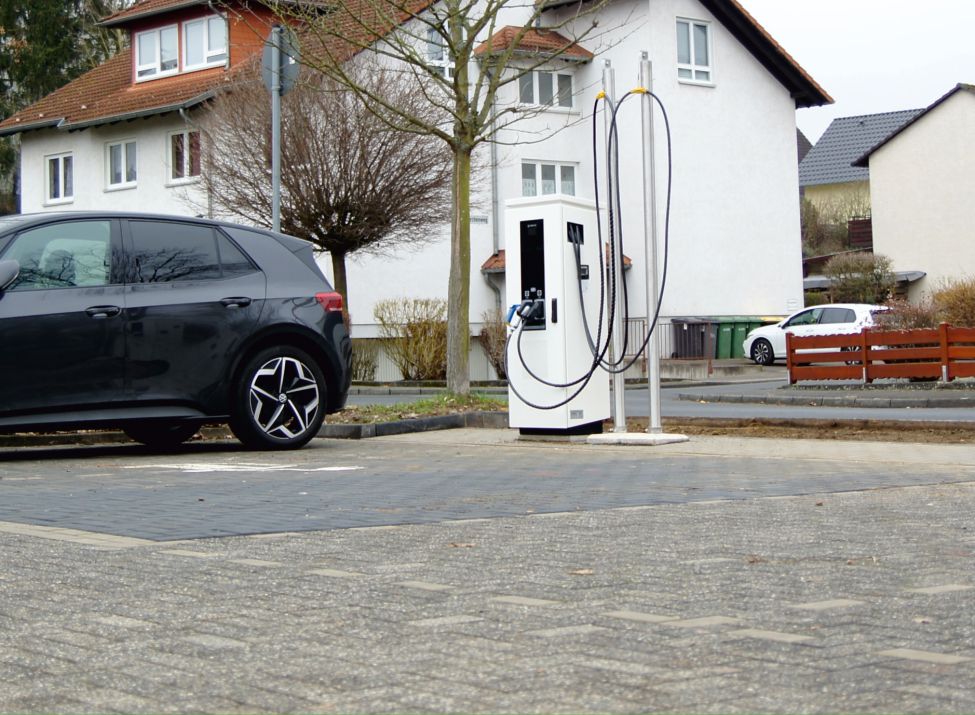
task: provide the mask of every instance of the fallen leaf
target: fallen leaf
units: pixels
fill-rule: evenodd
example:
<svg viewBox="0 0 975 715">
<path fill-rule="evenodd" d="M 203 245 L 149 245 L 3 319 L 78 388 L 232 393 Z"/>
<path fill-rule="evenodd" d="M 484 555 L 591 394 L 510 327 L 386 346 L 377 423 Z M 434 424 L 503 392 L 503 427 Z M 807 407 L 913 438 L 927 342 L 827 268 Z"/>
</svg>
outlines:
<svg viewBox="0 0 975 715">
<path fill-rule="evenodd" d="M 458 542 L 452 542 L 448 545 L 453 548 L 475 548 L 475 543 Z"/>
<path fill-rule="evenodd" d="M 820 501 L 815 503 L 815 506 L 819 507 L 824 505 L 824 502 Z"/>
</svg>

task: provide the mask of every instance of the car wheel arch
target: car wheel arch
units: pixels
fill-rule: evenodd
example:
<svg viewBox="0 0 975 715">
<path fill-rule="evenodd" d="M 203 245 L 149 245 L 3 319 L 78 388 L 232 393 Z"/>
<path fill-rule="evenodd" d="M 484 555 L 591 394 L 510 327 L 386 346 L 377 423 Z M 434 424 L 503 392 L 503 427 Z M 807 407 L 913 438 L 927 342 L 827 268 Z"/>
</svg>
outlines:
<svg viewBox="0 0 975 715">
<path fill-rule="evenodd" d="M 318 363 L 323 371 L 327 386 L 336 386 L 339 380 L 335 363 L 335 359 L 311 331 L 305 331 L 293 325 L 282 325 L 270 327 L 253 336 L 240 351 L 234 362 L 227 388 L 229 395 L 234 390 L 243 369 L 252 356 L 269 347 L 293 347 L 304 351 Z M 338 390 L 329 389 L 327 396 L 329 409 Z"/>
</svg>

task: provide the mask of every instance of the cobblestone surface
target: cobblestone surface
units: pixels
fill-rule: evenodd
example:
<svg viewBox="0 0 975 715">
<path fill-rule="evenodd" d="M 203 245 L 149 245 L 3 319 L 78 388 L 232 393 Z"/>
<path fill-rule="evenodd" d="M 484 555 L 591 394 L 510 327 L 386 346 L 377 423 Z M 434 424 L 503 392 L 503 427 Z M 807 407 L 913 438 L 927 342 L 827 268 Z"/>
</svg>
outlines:
<svg viewBox="0 0 975 715">
<path fill-rule="evenodd" d="M 124 450 L 72 450 L 7 456 L 0 470 L 0 712 L 975 712 L 975 551 L 973 450 L 896 445 L 821 445 L 713 439 L 650 452 L 570 446 L 518 446 L 482 433 L 377 439 L 367 445 L 318 448 L 271 458 L 226 449 L 153 457 Z M 158 526 L 211 499 L 238 513 L 243 524 L 276 513 L 275 533 L 175 541 Z M 385 515 L 369 528 L 308 527 L 283 491 L 348 489 L 364 479 L 347 506 Z M 140 539 L 132 528 L 112 530 L 114 522 L 136 523 L 139 518 L 155 525 Z M 572 503 L 569 513 L 525 513 L 544 503 L 553 508 Z M 230 518 L 216 509 L 195 516 L 228 525 Z M 280 469 L 226 471 L 257 462 Z M 50 503 L 47 522 L 26 517 Z M 420 524 L 424 506 L 443 522 Z M 362 470 L 313 471 L 334 466 L 363 466 Z M 443 505 L 474 503 L 467 513 Z M 511 480 L 489 481 L 495 470 Z"/>
</svg>

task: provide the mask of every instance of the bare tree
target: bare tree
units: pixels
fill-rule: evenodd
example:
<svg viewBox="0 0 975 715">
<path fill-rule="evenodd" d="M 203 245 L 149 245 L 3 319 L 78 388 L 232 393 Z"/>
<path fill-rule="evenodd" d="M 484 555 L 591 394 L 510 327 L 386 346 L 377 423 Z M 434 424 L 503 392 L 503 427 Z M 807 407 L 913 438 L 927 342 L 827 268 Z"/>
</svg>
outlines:
<svg viewBox="0 0 975 715">
<path fill-rule="evenodd" d="M 396 131 L 382 117 L 368 110 L 354 94 L 327 77 L 317 76 L 298 86 L 282 100 L 281 230 L 313 242 L 331 255 L 335 286 L 348 304 L 346 255 L 356 252 L 380 253 L 394 244 L 416 246 L 436 237 L 436 227 L 449 217 L 450 159 L 445 147 L 432 136 Z M 199 121 L 205 149 L 204 186 L 217 212 L 235 215 L 267 228 L 272 225 L 270 154 L 270 104 L 267 92 L 253 71 L 208 105 Z M 433 119 L 433 108 L 424 105 L 395 77 L 380 73 L 358 80 L 365 86 L 382 87 L 391 104 Z"/>
<path fill-rule="evenodd" d="M 285 21 L 300 22 L 316 40 L 314 51 L 303 51 L 301 62 L 355 92 L 372 110 L 406 130 L 438 137 L 452 154 L 451 255 L 448 291 L 448 346 L 447 389 L 456 394 L 469 394 L 470 215 L 472 154 L 478 145 L 495 139 L 499 132 L 534 110 L 515 101 L 501 102 L 502 89 L 577 48 L 577 42 L 593 35 L 597 27 L 596 14 L 609 0 L 568 3 L 516 0 L 337 0 L 322 13 L 323 3 L 274 0 L 268 3 Z M 427 116 L 395 106 L 383 90 L 362 82 L 361 68 L 373 64 L 388 67 L 413 81 L 416 94 L 441 112 L 432 123 Z"/>
</svg>

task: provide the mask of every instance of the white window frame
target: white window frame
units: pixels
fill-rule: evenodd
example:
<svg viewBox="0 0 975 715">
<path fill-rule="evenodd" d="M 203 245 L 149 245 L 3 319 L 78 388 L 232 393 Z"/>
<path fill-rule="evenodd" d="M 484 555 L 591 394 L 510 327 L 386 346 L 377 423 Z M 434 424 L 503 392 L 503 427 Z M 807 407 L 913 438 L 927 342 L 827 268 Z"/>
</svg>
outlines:
<svg viewBox="0 0 975 715">
<path fill-rule="evenodd" d="M 72 152 L 64 152 L 56 154 L 44 156 L 45 194 L 44 205 L 58 205 L 74 202 L 73 189 L 74 182 L 73 177 L 74 161 Z M 51 197 L 51 162 L 57 162 L 58 197 Z M 66 180 L 68 174 L 65 170 L 65 159 L 70 159 L 70 181 Z"/>
<path fill-rule="evenodd" d="M 138 152 L 137 141 L 133 138 L 129 138 L 105 143 L 106 190 L 110 191 L 135 188 L 138 180 Z M 121 146 L 121 181 L 117 183 L 112 183 L 112 149 L 116 146 Z M 127 175 L 128 157 L 130 145 L 135 153 L 135 176 L 130 180 Z"/>
<path fill-rule="evenodd" d="M 519 79 L 517 88 L 518 94 L 518 103 L 524 106 L 537 106 L 544 107 L 548 110 L 568 112 L 575 111 L 574 88 L 575 90 L 573 73 L 569 72 L 549 70 L 535 70 L 524 74 Z M 543 75 L 551 79 L 552 100 L 548 102 L 541 102 L 541 88 Z M 562 104 L 562 94 L 559 89 L 562 77 L 569 81 L 568 104 Z M 531 77 L 531 96 L 528 102 L 523 95 L 523 85 L 527 77 Z"/>
<path fill-rule="evenodd" d="M 202 173 L 202 136 L 199 130 L 191 129 L 184 129 L 179 131 L 168 133 L 166 146 L 167 154 L 166 166 L 168 170 L 167 185 L 178 185 L 198 182 Z M 174 139 L 182 135 L 185 148 L 184 152 L 182 169 L 183 175 L 178 177 L 174 175 L 176 167 L 173 162 L 173 149 Z M 196 134 L 200 155 L 199 160 L 201 173 L 191 174 L 192 162 L 191 149 L 192 145 L 191 134 Z"/>
<path fill-rule="evenodd" d="M 676 21 L 677 39 L 677 64 L 678 82 L 683 83 L 710 86 L 715 85 L 714 72 L 713 37 L 711 22 L 681 17 L 677 17 Z M 696 63 L 695 27 L 703 27 L 706 33 L 706 40 L 707 64 L 700 64 Z M 689 62 L 681 62 L 679 52 L 680 24 L 687 25 L 688 36 Z M 681 76 L 682 72 L 689 74 L 689 76 Z M 706 73 L 707 77 L 700 77 L 700 75 Z"/>
<path fill-rule="evenodd" d="M 188 72 L 217 66 L 226 65 L 229 59 L 229 30 L 224 16 L 217 14 L 183 22 L 182 28 L 182 42 L 183 48 L 182 55 L 183 71 Z M 188 60 L 188 54 L 190 47 L 188 37 L 189 27 L 199 24 L 203 24 L 203 62 L 191 65 Z M 209 43 L 209 23 L 217 21 L 223 23 L 224 29 L 224 46 L 220 48 L 210 48 Z"/>
<path fill-rule="evenodd" d="M 180 55 L 179 46 L 180 38 L 179 25 L 175 24 L 136 33 L 133 38 L 133 52 L 135 68 L 135 82 L 148 81 L 180 73 Z M 174 30 L 176 34 L 177 49 L 176 54 L 176 65 L 173 69 L 163 70 L 161 57 L 162 47 L 162 33 L 168 30 Z M 151 61 L 139 61 L 145 59 L 140 56 L 140 38 L 148 35 L 155 35 L 155 53 Z M 143 76 L 139 73 L 146 70 L 152 70 L 152 72 Z"/>
<path fill-rule="evenodd" d="M 578 164 L 573 162 L 563 162 L 544 160 L 526 159 L 521 161 L 520 166 L 522 187 L 521 192 L 522 197 L 561 195 L 578 196 L 579 181 L 578 176 Z M 544 193 L 542 185 L 542 166 L 552 166 L 555 170 L 555 192 Z M 527 166 L 534 167 L 535 194 L 526 193 L 524 185 L 525 176 L 524 171 Z M 571 168 L 573 172 L 573 192 L 569 194 L 563 194 L 563 168 Z"/>
<path fill-rule="evenodd" d="M 428 28 L 426 46 L 427 66 L 446 80 L 450 80 L 454 77 L 455 65 L 453 58 L 449 56 L 444 39 L 436 28 Z"/>
</svg>

